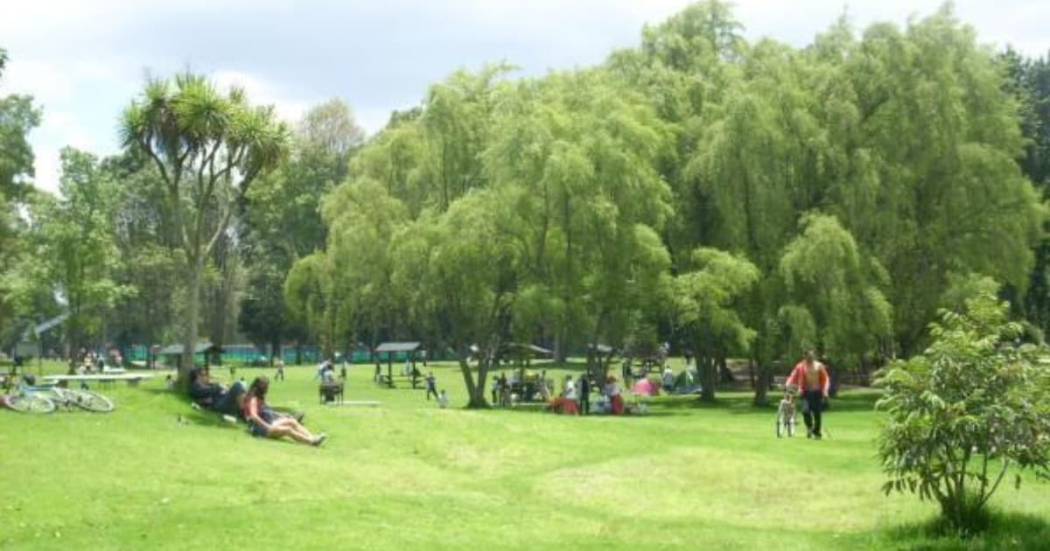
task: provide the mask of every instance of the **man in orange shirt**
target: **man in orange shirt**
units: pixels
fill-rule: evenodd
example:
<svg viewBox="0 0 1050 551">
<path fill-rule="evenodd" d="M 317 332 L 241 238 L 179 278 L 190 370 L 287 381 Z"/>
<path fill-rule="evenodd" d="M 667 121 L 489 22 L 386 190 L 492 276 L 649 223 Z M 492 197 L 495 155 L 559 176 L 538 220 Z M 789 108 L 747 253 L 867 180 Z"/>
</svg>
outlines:
<svg viewBox="0 0 1050 551">
<path fill-rule="evenodd" d="M 822 363 L 816 360 L 816 355 L 812 349 L 805 353 L 805 358 L 797 364 L 786 382 L 788 389 L 793 386 L 799 390 L 804 400 L 804 421 L 807 428 L 807 437 L 821 439 L 822 416 L 821 411 L 824 403 L 828 396 L 830 381 L 826 368 Z"/>
</svg>

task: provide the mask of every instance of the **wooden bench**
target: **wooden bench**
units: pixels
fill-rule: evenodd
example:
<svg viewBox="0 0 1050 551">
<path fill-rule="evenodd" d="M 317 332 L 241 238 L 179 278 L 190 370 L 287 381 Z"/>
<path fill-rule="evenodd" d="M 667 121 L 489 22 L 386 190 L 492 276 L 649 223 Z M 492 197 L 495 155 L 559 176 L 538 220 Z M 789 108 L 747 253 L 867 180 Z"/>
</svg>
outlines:
<svg viewBox="0 0 1050 551">
<path fill-rule="evenodd" d="M 344 398 L 344 382 L 340 381 L 339 382 L 327 383 L 321 383 L 318 388 L 319 394 L 319 403 L 331 402 L 342 403 Z"/>
</svg>

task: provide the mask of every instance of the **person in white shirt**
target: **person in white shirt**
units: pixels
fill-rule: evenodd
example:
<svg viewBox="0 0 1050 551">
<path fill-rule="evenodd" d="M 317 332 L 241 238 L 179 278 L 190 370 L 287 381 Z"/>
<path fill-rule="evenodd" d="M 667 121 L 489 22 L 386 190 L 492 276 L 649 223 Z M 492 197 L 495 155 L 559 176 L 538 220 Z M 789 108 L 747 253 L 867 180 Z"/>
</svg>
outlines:
<svg viewBox="0 0 1050 551">
<path fill-rule="evenodd" d="M 567 376 L 564 387 L 563 395 L 565 398 L 574 402 L 577 401 L 577 393 L 575 384 L 571 376 Z"/>
<path fill-rule="evenodd" d="M 448 402 L 446 393 L 443 388 L 438 395 L 438 402 L 439 408 L 447 408 Z"/>
</svg>

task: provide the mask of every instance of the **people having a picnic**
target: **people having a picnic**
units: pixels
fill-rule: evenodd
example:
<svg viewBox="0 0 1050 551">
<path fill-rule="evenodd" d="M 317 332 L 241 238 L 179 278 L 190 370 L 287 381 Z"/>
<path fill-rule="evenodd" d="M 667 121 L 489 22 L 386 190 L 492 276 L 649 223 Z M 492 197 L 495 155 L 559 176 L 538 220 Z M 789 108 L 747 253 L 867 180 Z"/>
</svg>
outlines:
<svg viewBox="0 0 1050 551">
<path fill-rule="evenodd" d="M 609 376 L 605 389 L 605 394 L 609 401 L 610 413 L 614 415 L 621 415 L 624 411 L 624 404 L 622 396 L 622 391 L 615 376 Z"/>
<path fill-rule="evenodd" d="M 196 404 L 204 408 L 227 415 L 237 415 L 241 409 L 246 389 L 242 381 L 235 382 L 228 388 L 218 383 L 211 382 L 209 372 L 200 368 L 194 368 L 189 371 L 189 394 Z"/>
<path fill-rule="evenodd" d="M 264 375 L 254 379 L 246 394 L 243 412 L 253 436 L 277 439 L 289 437 L 298 442 L 315 446 L 319 446 L 327 437 L 323 432 L 315 436 L 294 418 L 277 416 L 266 405 L 265 399 L 268 391 L 269 381 Z"/>
<path fill-rule="evenodd" d="M 786 382 L 786 387 L 798 389 L 803 399 L 803 417 L 807 430 L 807 438 L 822 439 L 822 409 L 827 399 L 830 386 L 830 378 L 824 364 L 818 361 L 814 350 L 810 350 L 805 353 L 804 359 L 797 364 Z"/>
<path fill-rule="evenodd" d="M 431 370 L 426 377 L 426 398 L 429 402 L 432 393 L 436 399 L 440 399 L 436 389 L 436 378 Z"/>
<path fill-rule="evenodd" d="M 566 376 L 564 384 L 563 390 L 559 396 L 549 401 L 548 408 L 555 413 L 561 413 L 574 415 L 578 414 L 578 408 L 576 388 L 571 376 Z"/>
<path fill-rule="evenodd" d="M 673 390 L 675 382 L 675 376 L 673 371 L 669 365 L 665 365 L 662 375 L 662 387 L 665 392 L 669 393 Z"/>
</svg>

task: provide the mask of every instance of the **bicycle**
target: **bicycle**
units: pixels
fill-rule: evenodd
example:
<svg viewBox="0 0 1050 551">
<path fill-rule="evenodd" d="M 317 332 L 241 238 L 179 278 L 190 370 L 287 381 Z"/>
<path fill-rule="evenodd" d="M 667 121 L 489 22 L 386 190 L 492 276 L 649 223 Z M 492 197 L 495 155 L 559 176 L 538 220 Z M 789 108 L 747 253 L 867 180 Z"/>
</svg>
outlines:
<svg viewBox="0 0 1050 551">
<path fill-rule="evenodd" d="M 6 394 L 0 397 L 0 405 L 21 413 L 38 413 L 45 414 L 54 412 L 56 408 L 54 401 L 43 395 L 33 392 L 25 392 L 21 383 L 18 387 L 18 393 L 14 394 Z M 11 389 L 13 377 L 8 376 L 5 380 L 5 389 Z"/>
<path fill-rule="evenodd" d="M 30 412 L 50 413 L 60 405 L 71 411 L 74 406 L 91 412 L 106 413 L 114 411 L 115 406 L 111 399 L 96 392 L 66 388 L 55 385 L 33 385 L 33 379 L 26 380 L 24 376 L 19 386 L 19 394 L 7 397 L 4 404 L 17 411 Z M 49 408 L 47 402 L 51 402 Z"/>
</svg>

